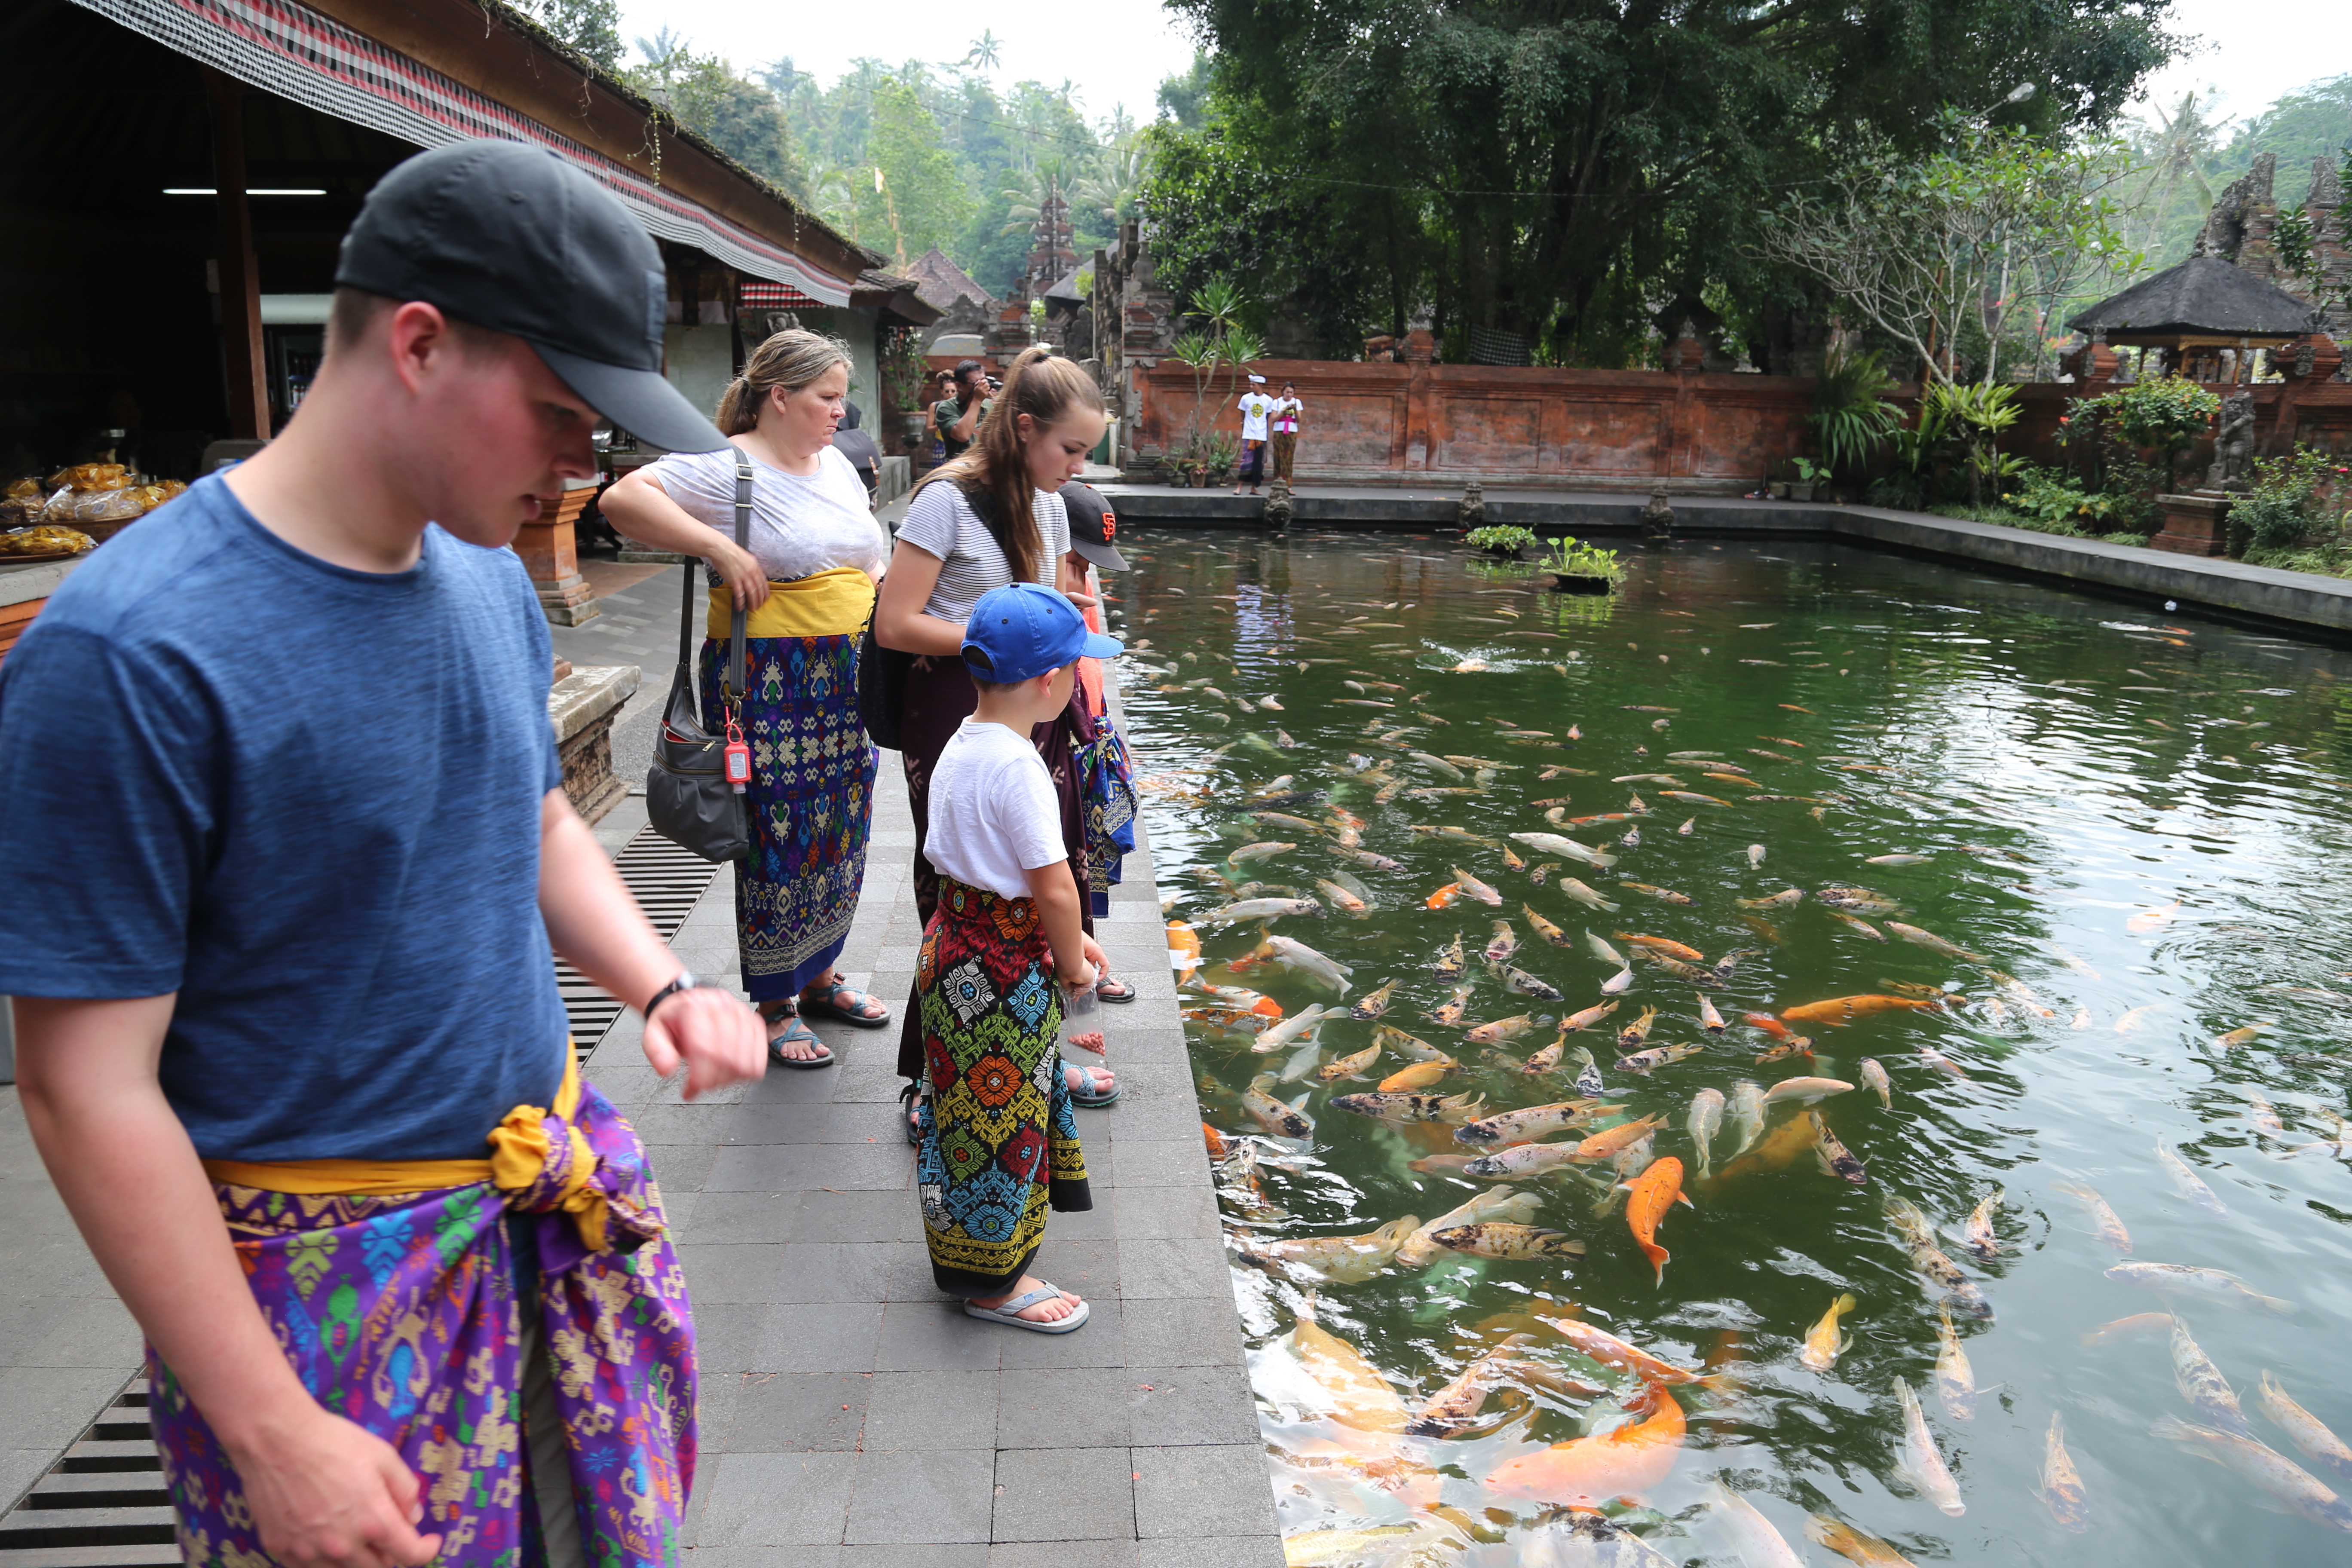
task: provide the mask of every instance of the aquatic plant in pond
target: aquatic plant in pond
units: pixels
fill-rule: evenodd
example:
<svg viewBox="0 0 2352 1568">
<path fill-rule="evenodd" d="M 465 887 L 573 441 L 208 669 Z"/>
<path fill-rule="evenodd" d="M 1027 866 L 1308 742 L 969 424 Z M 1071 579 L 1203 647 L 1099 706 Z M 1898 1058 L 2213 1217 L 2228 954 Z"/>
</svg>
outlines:
<svg viewBox="0 0 2352 1568">
<path fill-rule="evenodd" d="M 1727 1560 L 1762 1527 L 1790 1540 L 1889 1540 L 1909 1559 L 2282 1565 L 2333 1559 L 2332 1470 L 2310 1422 L 2352 1430 L 2352 1184 L 2344 1162 L 2347 853 L 2352 847 L 2352 660 L 2334 652 L 1825 545 L 1691 543 L 1631 559 L 1622 593 L 1576 600 L 1429 539 L 1145 535 L 1114 592 L 1135 652 L 1122 673 L 1160 883 L 1200 958 L 1182 994 L 1281 1520 L 1304 1560 L 1506 1563 L 1570 1549 L 1552 1508 L 1594 1508 L 1673 1561 Z"/>
</svg>

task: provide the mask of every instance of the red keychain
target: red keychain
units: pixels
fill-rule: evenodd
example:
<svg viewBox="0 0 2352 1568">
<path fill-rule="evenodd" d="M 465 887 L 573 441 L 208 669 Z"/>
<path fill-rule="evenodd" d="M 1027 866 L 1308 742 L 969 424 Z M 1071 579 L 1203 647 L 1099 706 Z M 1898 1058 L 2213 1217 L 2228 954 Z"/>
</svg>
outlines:
<svg viewBox="0 0 2352 1568">
<path fill-rule="evenodd" d="M 751 775 L 750 750 L 735 718 L 730 714 L 726 724 L 728 740 L 723 751 L 724 776 L 737 794 L 744 793 Z"/>
</svg>

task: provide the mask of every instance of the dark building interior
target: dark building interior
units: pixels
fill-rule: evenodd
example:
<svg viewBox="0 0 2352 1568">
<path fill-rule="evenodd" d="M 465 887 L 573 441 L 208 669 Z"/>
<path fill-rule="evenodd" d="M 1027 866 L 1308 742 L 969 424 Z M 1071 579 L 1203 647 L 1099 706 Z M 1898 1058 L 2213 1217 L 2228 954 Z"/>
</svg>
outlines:
<svg viewBox="0 0 2352 1568">
<path fill-rule="evenodd" d="M 193 479 L 205 445 L 232 433 L 217 288 L 222 243 L 217 198 L 164 192 L 215 187 L 215 111 L 204 68 L 66 0 L 25 0 L 0 18 L 0 57 L 44 63 L 0 103 L 0 126 L 14 153 L 0 168 L 0 289 L 12 306 L 0 320 L 0 474 L 9 479 L 91 458 L 110 447 L 156 477 Z M 373 184 L 415 147 L 259 90 L 238 86 L 248 189 L 320 190 L 323 195 L 249 197 L 254 253 L 263 296 L 329 293 L 337 243 Z M 265 329 L 272 426 L 283 422 L 317 358 L 318 326 L 295 324 Z"/>
</svg>

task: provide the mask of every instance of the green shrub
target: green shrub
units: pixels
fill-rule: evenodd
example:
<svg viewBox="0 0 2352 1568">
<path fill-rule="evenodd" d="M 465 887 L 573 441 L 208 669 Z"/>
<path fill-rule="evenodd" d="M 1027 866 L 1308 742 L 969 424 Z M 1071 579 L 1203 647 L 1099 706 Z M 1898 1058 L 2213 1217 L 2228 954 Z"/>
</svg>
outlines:
<svg viewBox="0 0 2352 1568">
<path fill-rule="evenodd" d="M 1570 535 L 1552 540 L 1550 550 L 1541 563 L 1548 569 L 1565 575 L 1603 577 L 1615 581 L 1622 577 L 1625 570 L 1616 552 L 1601 549 L 1580 542 Z"/>
<path fill-rule="evenodd" d="M 1506 553 L 1538 545 L 1541 542 L 1534 532 L 1523 527 L 1489 525 L 1470 531 L 1465 536 L 1466 542 L 1475 548 Z"/>
<path fill-rule="evenodd" d="M 1864 468 L 1902 422 L 1902 411 L 1884 396 L 1896 386 L 1876 351 L 1849 351 L 1841 344 L 1832 346 L 1814 381 L 1812 412 L 1809 419 L 1826 463 L 1819 479 L 1828 479 L 1828 470 L 1843 468 L 1852 473 Z"/>
<path fill-rule="evenodd" d="M 2335 492 L 2345 478 L 2347 468 L 2330 455 L 2302 447 L 2285 458 L 2255 459 L 2253 491 L 2232 506 L 2229 520 L 2233 530 L 2242 530 L 2252 547 L 2272 552 L 2294 549 L 2315 532 L 2334 535 L 2340 528 Z"/>
</svg>

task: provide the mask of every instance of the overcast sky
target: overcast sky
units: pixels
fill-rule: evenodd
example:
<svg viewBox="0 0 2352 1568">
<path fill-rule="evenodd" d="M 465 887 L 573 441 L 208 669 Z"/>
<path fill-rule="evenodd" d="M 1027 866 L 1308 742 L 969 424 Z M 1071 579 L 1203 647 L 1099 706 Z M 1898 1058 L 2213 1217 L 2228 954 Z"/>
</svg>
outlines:
<svg viewBox="0 0 2352 1568">
<path fill-rule="evenodd" d="M 2175 0 L 2172 23 L 2177 32 L 2201 35 L 2207 47 L 2162 71 L 2150 82 L 2149 96 L 2170 110 L 2186 91 L 2219 89 L 2220 100 L 2213 115 L 2247 119 L 2284 93 L 2315 81 L 2352 70 L 2352 9 L 2334 0 Z"/>
<path fill-rule="evenodd" d="M 859 5 L 747 6 L 735 0 L 623 0 L 624 37 L 649 36 L 665 23 L 686 36 L 697 49 L 716 52 L 748 68 L 784 55 L 830 85 L 856 57 L 873 55 L 895 65 L 910 57 L 935 62 L 960 60 L 984 27 L 1001 40 L 1000 82 L 1071 79 L 1086 112 L 1099 119 L 1122 101 L 1138 121 L 1151 119 L 1158 83 L 1189 66 L 1192 42 L 1155 0 L 1093 0 L 1081 10 L 1030 5 L 1005 11 L 940 0 L 908 0 L 870 10 Z M 2175 0 L 2174 25 L 2181 32 L 2203 36 L 2207 47 L 2153 79 L 2150 95 L 2168 108 L 2187 90 L 2220 89 L 2219 114 L 2249 117 L 2285 90 L 2352 68 L 2352 7 L 2336 0 Z"/>
</svg>

